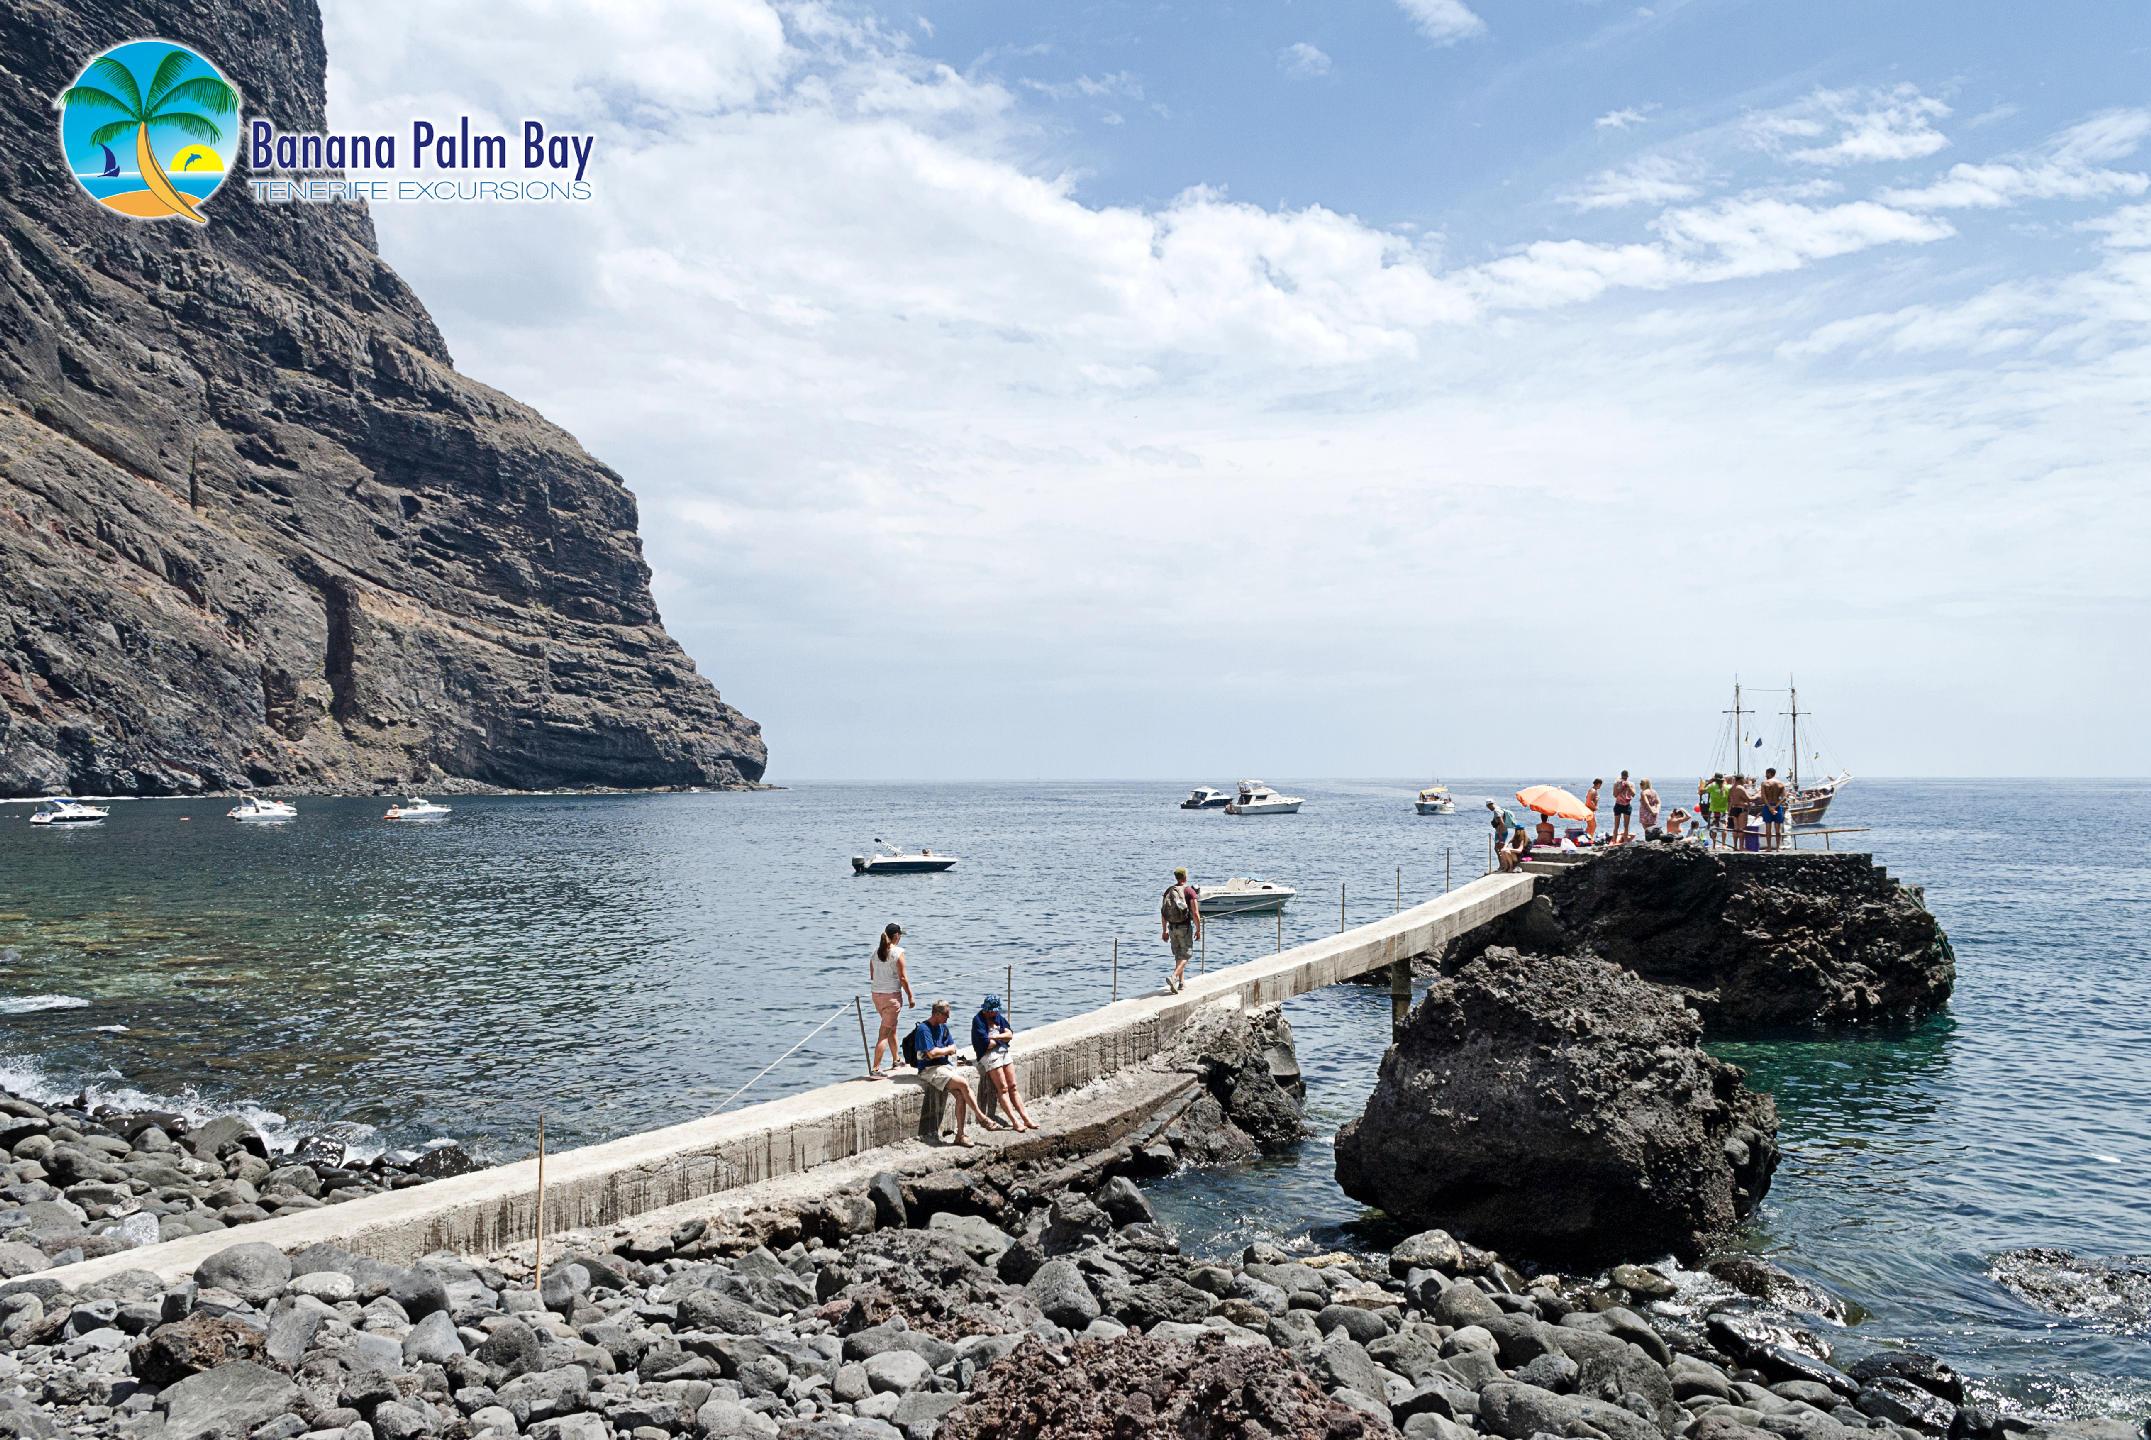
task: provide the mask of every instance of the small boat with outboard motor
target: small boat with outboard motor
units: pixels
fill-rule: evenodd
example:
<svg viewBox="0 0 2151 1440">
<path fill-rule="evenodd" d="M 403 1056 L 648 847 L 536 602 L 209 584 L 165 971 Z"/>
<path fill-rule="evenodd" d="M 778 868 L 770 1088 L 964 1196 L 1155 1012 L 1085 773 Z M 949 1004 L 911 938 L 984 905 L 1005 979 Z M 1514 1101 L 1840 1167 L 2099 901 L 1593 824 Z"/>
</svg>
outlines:
<svg viewBox="0 0 2151 1440">
<path fill-rule="evenodd" d="M 437 821 L 447 818 L 452 812 L 452 807 L 433 802 L 423 797 L 413 796 L 386 810 L 384 818 L 390 821 Z"/>
<path fill-rule="evenodd" d="M 1196 887 L 1201 913 L 1205 919 L 1221 916 L 1272 912 L 1281 910 L 1297 894 L 1294 888 L 1273 882 L 1243 877 L 1235 877 L 1217 884 Z"/>
<path fill-rule="evenodd" d="M 250 795 L 242 798 L 239 803 L 226 812 L 229 819 L 247 822 L 263 822 L 286 821 L 297 818 L 298 812 L 296 807 L 290 803 L 270 798 Z"/>
<path fill-rule="evenodd" d="M 31 824 L 41 826 L 95 824 L 106 820 L 110 808 L 85 804 L 66 797 L 49 797 L 28 817 Z"/>
<path fill-rule="evenodd" d="M 851 862 L 855 875 L 872 875 L 934 873 L 948 871 L 958 863 L 958 857 L 935 853 L 924 847 L 915 852 L 906 852 L 878 838 L 875 843 L 883 848 L 872 854 L 852 857 Z"/>
<path fill-rule="evenodd" d="M 1434 783 L 1420 790 L 1415 801 L 1416 813 L 1420 815 L 1447 815 L 1456 813 L 1455 801 L 1445 785 Z"/>
</svg>

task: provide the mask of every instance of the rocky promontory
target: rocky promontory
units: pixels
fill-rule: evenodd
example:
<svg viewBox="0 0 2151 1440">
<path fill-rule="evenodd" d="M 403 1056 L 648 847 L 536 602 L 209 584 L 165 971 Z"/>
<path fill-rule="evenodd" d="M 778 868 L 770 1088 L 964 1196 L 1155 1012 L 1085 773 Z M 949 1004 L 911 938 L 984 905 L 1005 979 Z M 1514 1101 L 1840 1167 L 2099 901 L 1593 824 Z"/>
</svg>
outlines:
<svg viewBox="0 0 2151 1440">
<path fill-rule="evenodd" d="M 0 148 L 0 793 L 178 794 L 261 786 L 313 789 L 743 785 L 765 770 L 760 728 L 725 703 L 659 622 L 627 485 L 531 408 L 459 374 L 425 306 L 381 259 L 363 206 L 257 203 L 236 178 L 204 207 L 207 225 L 122 219 L 81 193 L 54 141 L 53 99 L 104 48 L 152 35 L 196 46 L 237 84 L 244 110 L 296 131 L 324 127 L 325 40 L 314 0 L 239 0 L 211 6 L 140 0 L 79 6 L 0 0 L 0 117 L 19 142 Z"/>
<path fill-rule="evenodd" d="M 1683 994 L 1713 1036 L 1917 1020 L 1945 1005 L 1956 979 L 1953 947 L 1918 892 L 1895 881 L 1866 855 L 1846 852 L 1721 853 L 1692 845 L 1637 844 L 1615 847 L 1543 879 L 1531 903 L 1452 944 L 1442 968 L 1458 969 L 1490 945 L 1544 953 L 1593 954 Z"/>
<path fill-rule="evenodd" d="M 1476 1243 L 1566 1262 L 1697 1254 L 1709 1239 L 1725 1233 L 1763 1197 L 1776 1163 L 1776 1111 L 1769 1098 L 1746 1090 L 1740 1070 L 1703 1052 L 1700 1021 L 1675 991 L 1646 982 L 1621 966 L 1587 956 L 1533 956 L 1495 947 L 1429 989 L 1384 1057 L 1364 1114 L 1343 1126 L 1336 1140 L 1336 1177 L 1347 1194 L 1407 1222 L 1437 1223 Z"/>
</svg>

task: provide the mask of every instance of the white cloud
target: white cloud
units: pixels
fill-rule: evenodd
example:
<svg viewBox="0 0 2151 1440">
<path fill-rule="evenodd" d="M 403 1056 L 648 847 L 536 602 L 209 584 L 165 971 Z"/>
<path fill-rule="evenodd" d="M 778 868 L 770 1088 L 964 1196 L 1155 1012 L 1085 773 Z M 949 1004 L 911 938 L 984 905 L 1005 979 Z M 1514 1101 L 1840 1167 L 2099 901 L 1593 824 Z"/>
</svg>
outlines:
<svg viewBox="0 0 2151 1440">
<path fill-rule="evenodd" d="M 2003 208 L 2030 199 L 2085 200 L 2145 194 L 2151 182 L 2144 173 L 2100 168 L 2133 155 L 2151 132 L 2151 109 L 2106 111 L 2058 134 L 2037 150 L 1983 164 L 1959 164 L 1930 184 L 1887 191 L 1881 197 L 1889 203 L 1922 210 Z"/>
<path fill-rule="evenodd" d="M 1396 0 L 1397 4 L 1426 38 L 1438 44 L 1449 44 L 1481 34 L 1486 28 L 1484 21 L 1461 0 Z"/>
<path fill-rule="evenodd" d="M 1333 66 L 1331 56 L 1312 44 L 1304 41 L 1293 43 L 1279 52 L 1279 66 L 1289 74 L 1308 77 L 1327 75 Z"/>
<path fill-rule="evenodd" d="M 1906 84 L 1887 91 L 1817 90 L 1796 104 L 1750 117 L 1747 127 L 1752 138 L 1763 147 L 1800 163 L 1833 166 L 1860 163 L 1897 162 L 1923 158 L 1948 147 L 1948 139 L 1933 123 L 1951 114 L 1949 105 Z"/>
<path fill-rule="evenodd" d="M 1562 198 L 1581 210 L 1617 209 L 1637 205 L 1661 205 L 1697 197 L 1701 193 L 1692 167 L 1664 156 L 1646 156 L 1622 168 L 1604 170 Z"/>
<path fill-rule="evenodd" d="M 1599 129 L 1624 130 L 1647 123 L 1650 111 L 1656 106 L 1639 107 L 1625 107 L 1605 113 L 1595 119 L 1594 126 Z"/>
</svg>

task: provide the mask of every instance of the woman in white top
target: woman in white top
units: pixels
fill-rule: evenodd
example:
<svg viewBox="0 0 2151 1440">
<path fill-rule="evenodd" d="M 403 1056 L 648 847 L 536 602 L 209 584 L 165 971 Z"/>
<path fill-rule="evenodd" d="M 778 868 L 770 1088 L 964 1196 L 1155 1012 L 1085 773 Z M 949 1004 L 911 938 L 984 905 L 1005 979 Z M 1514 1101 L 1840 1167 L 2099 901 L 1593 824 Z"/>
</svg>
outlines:
<svg viewBox="0 0 2151 1440">
<path fill-rule="evenodd" d="M 887 1048 L 889 1065 L 893 1067 L 902 1060 L 898 1035 L 902 1005 L 916 1006 L 905 963 L 905 952 L 896 942 L 904 935 L 901 926 L 891 921 L 885 928 L 870 959 L 870 985 L 874 1007 L 879 1018 L 879 1029 L 870 1064 L 870 1078 L 887 1078 L 889 1074 L 882 1061 L 883 1048 Z"/>
</svg>

